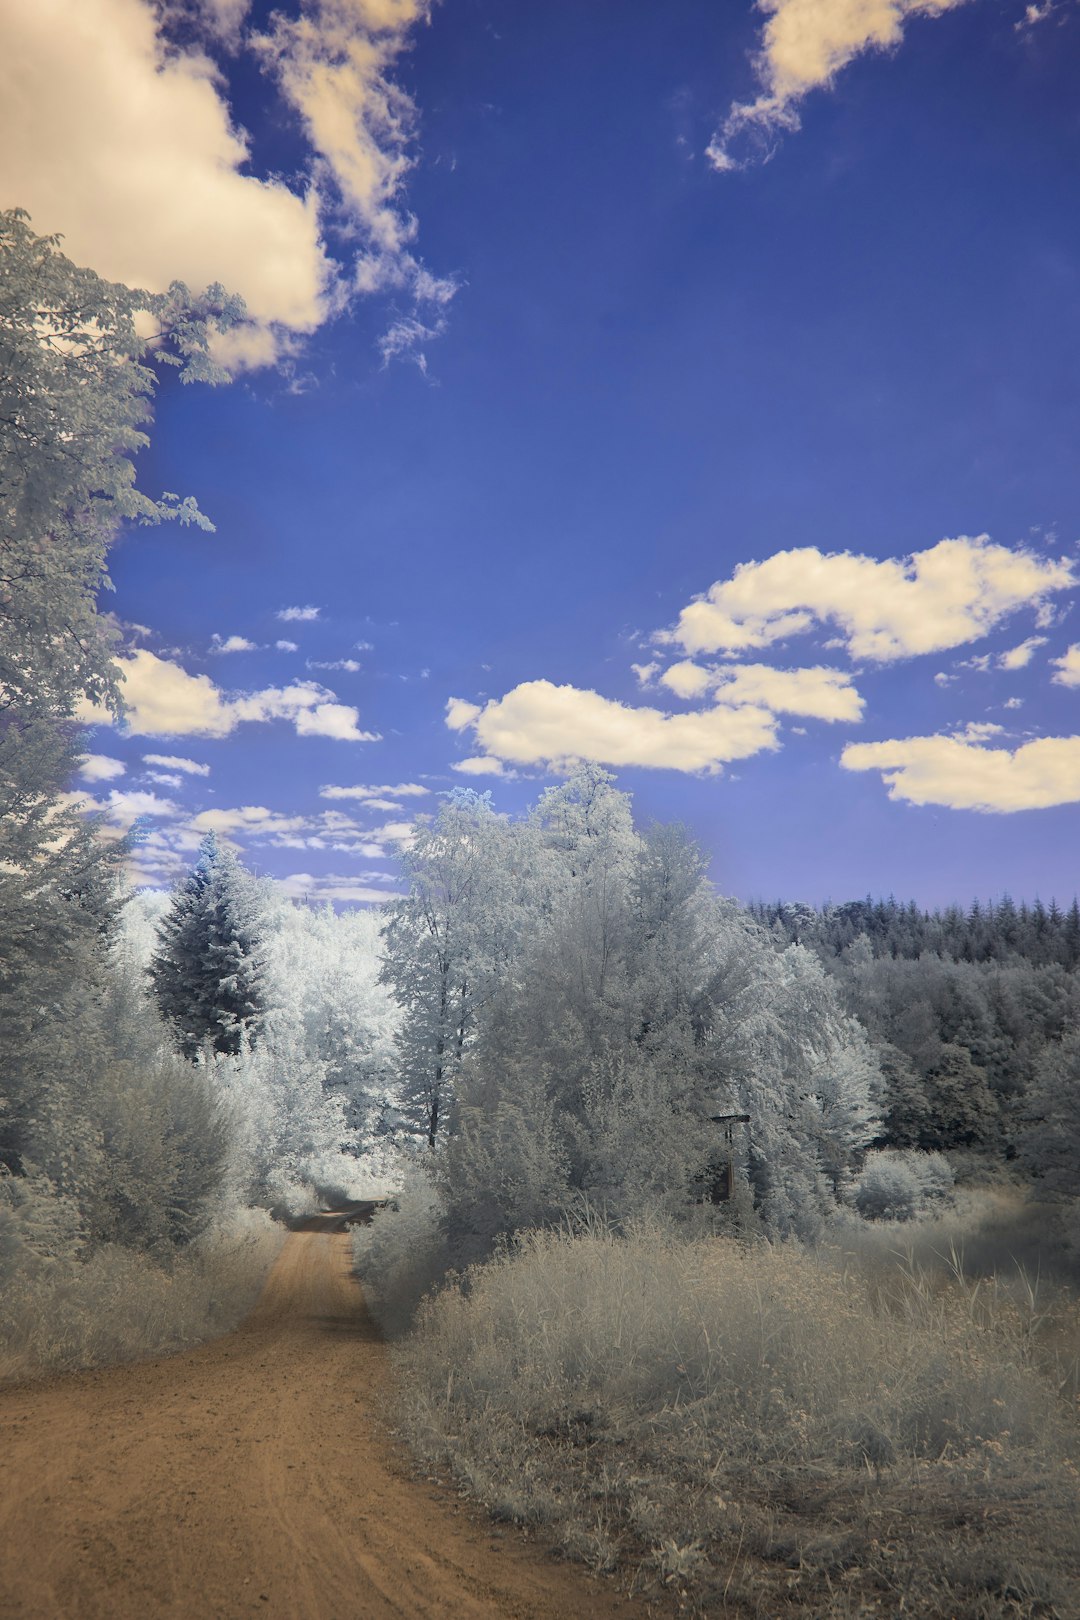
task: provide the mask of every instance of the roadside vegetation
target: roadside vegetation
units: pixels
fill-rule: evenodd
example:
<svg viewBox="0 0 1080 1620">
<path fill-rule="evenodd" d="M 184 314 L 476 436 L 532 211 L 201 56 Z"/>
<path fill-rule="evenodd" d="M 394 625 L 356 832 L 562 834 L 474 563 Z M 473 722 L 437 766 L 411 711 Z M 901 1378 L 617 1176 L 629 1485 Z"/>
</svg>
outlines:
<svg viewBox="0 0 1080 1620">
<path fill-rule="evenodd" d="M 426 1469 L 453 1479 L 499 1517 L 539 1529 L 571 1556 L 614 1573 L 634 1589 L 669 1589 L 695 1614 L 852 1616 L 906 1614 L 976 1620 L 1008 1616 L 1066 1616 L 1080 1612 L 1079 1432 L 1076 1417 L 1080 1308 L 1070 1289 L 1028 1275 L 1003 1252 L 988 1276 L 985 1246 L 977 1273 L 965 1271 L 961 1249 L 967 1229 L 977 1234 L 987 1212 L 977 1199 L 962 1218 L 864 1228 L 851 1220 L 821 1246 L 688 1234 L 648 1221 L 615 1232 L 601 1220 L 527 1235 L 426 1300 L 399 1351 L 402 1391 L 397 1421 Z"/>
</svg>

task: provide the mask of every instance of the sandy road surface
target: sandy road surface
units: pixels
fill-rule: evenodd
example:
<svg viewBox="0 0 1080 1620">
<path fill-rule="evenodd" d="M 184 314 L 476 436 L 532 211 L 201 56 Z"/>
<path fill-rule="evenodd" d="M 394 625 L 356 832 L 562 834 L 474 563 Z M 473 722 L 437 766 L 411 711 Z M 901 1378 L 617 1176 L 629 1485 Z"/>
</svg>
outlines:
<svg viewBox="0 0 1080 1620">
<path fill-rule="evenodd" d="M 349 1272 L 349 1239 L 329 1217 L 289 1237 L 255 1311 L 235 1333 L 175 1357 L 57 1379 L 0 1393 L 0 1616 L 8 1620 L 224 1620 L 256 1614 L 291 1620 L 387 1620 L 390 1616 L 480 1620 L 585 1620 L 645 1616 L 648 1607 L 620 1599 L 581 1570 L 557 1563 L 514 1531 L 500 1532 L 449 1494 L 410 1476 L 407 1464 L 377 1429 L 389 1386 L 389 1362 Z"/>
</svg>

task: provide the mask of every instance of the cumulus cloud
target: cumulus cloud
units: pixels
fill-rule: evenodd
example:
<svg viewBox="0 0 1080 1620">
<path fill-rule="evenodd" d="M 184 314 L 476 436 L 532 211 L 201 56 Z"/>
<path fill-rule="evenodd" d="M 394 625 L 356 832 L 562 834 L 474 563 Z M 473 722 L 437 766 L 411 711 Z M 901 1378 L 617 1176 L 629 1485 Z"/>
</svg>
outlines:
<svg viewBox="0 0 1080 1620">
<path fill-rule="evenodd" d="M 482 706 L 462 699 L 452 697 L 446 703 L 446 724 L 451 730 L 459 731 L 463 729 L 478 717 L 482 711 Z"/>
<path fill-rule="evenodd" d="M 362 666 L 357 660 L 346 658 L 328 661 L 307 660 L 307 668 L 329 671 L 339 671 L 351 673 L 361 672 Z"/>
<path fill-rule="evenodd" d="M 299 644 L 288 640 L 280 639 L 275 642 L 275 650 L 291 653 L 295 653 L 299 651 Z"/>
<path fill-rule="evenodd" d="M 206 777 L 210 775 L 210 766 L 183 756 L 152 753 L 142 755 L 144 763 L 183 773 L 187 775 Z"/>
<path fill-rule="evenodd" d="M 660 662 L 653 660 L 642 664 L 634 663 L 630 666 L 638 681 L 639 685 L 646 687 L 650 686 L 661 669 Z"/>
<path fill-rule="evenodd" d="M 698 698 L 710 692 L 717 703 L 756 706 L 780 713 L 796 714 L 831 722 L 839 721 L 858 722 L 863 716 L 864 701 L 846 672 L 822 666 L 784 670 L 761 664 L 715 666 L 703 667 L 688 660 L 670 666 L 660 677 L 660 683 L 682 698 Z"/>
<path fill-rule="evenodd" d="M 764 647 L 822 625 L 836 625 L 852 657 L 884 662 L 958 646 L 984 635 L 1021 606 L 1044 606 L 1047 596 L 1077 583 L 1072 562 L 1042 558 L 1027 548 L 996 545 L 984 536 L 947 539 L 906 559 L 879 560 L 850 553 L 823 553 L 815 546 L 779 552 L 761 562 L 745 563 L 682 610 L 674 630 L 659 633 L 657 642 L 680 645 L 686 653 L 737 652 Z"/>
<path fill-rule="evenodd" d="M 1080 687 L 1080 642 L 1070 646 L 1061 657 L 1051 660 L 1052 665 L 1059 671 L 1052 678 L 1054 683 L 1068 687 Z"/>
<path fill-rule="evenodd" d="M 391 75 L 429 7 L 418 0 L 311 0 L 296 20 L 274 11 L 264 33 L 244 32 L 248 0 L 190 0 L 189 5 L 156 5 L 150 0 L 36 0 L 4 8 L 0 17 L 0 189 L 31 213 L 38 231 L 63 231 L 68 255 L 111 279 L 159 291 L 178 278 L 199 289 L 216 280 L 243 296 L 252 322 L 221 340 L 221 357 L 236 366 L 269 364 L 299 336 L 313 331 L 354 294 L 391 286 L 406 291 L 417 308 L 441 308 L 455 292 L 454 283 L 425 271 L 409 245 L 417 232 L 414 218 L 401 204 L 415 122 L 412 104 Z M 297 186 L 251 174 L 251 142 L 232 116 L 222 75 L 207 50 L 254 50 L 285 101 L 299 116 L 310 146 L 308 173 Z M 351 265 L 335 263 L 324 241 L 323 224 L 331 220 L 353 238 Z M 183 45 L 165 35 L 171 15 L 183 11 L 189 25 Z M 203 39 L 190 41 L 191 23 Z"/>
<path fill-rule="evenodd" d="M 798 107 L 809 93 L 830 84 L 837 73 L 864 51 L 895 48 L 903 38 L 905 23 L 919 16 L 937 16 L 962 4 L 966 0 L 758 0 L 758 9 L 767 16 L 754 66 L 760 89 L 754 101 L 734 104 L 706 151 L 713 168 L 722 172 L 744 167 L 753 157 L 769 158 L 780 131 L 796 131 L 800 126 Z"/>
<path fill-rule="evenodd" d="M 230 735 L 240 723 L 284 719 L 292 723 L 298 735 L 325 737 L 350 741 L 377 741 L 379 734 L 360 731 L 358 709 L 337 702 L 333 693 L 313 682 L 299 682 L 283 688 L 267 688 L 249 694 L 227 695 L 206 675 L 192 675 L 172 660 L 162 659 L 147 649 L 138 649 L 116 661 L 127 711 L 121 724 L 126 733 L 138 736 L 187 736 L 222 737 Z M 107 712 L 84 702 L 77 716 L 86 724 L 112 724 Z M 159 761 L 173 756 L 152 756 Z"/>
<path fill-rule="evenodd" d="M 321 610 L 318 606 L 306 605 L 308 606 L 289 606 L 277 611 L 275 616 L 278 620 L 286 622 L 311 622 L 319 619 Z M 288 644 L 291 649 L 295 651 L 295 644 Z"/>
<path fill-rule="evenodd" d="M 539 680 L 520 684 L 503 697 L 481 706 L 452 698 L 447 706 L 446 724 L 453 730 L 471 729 L 486 755 L 506 763 L 563 765 L 582 757 L 613 765 L 654 767 L 718 773 L 724 763 L 777 747 L 775 717 L 765 709 L 751 706 L 732 708 L 721 706 L 700 713 L 671 715 L 650 707 L 633 707 L 603 697 L 596 692 Z"/>
<path fill-rule="evenodd" d="M 83 757 L 79 765 L 79 775 L 86 781 L 105 781 L 118 778 L 126 773 L 126 766 L 124 762 L 110 756 L 92 753 Z"/>
<path fill-rule="evenodd" d="M 35 0 L 35 4 L 4 7 L 0 51 L 0 190 L 31 212 L 36 230 L 64 232 L 67 255 L 109 278 L 160 291 L 178 278 L 199 289 L 216 280 L 243 296 L 251 315 L 264 328 L 310 333 L 325 318 L 333 268 L 320 238 L 317 194 L 297 195 L 280 181 L 262 181 L 242 172 L 250 157 L 246 136 L 235 127 L 210 60 L 198 49 L 166 51 L 154 7 L 145 0 Z"/>
<path fill-rule="evenodd" d="M 181 788 L 184 783 L 184 779 L 180 774 L 160 771 L 148 771 L 147 775 L 148 779 L 160 785 L 166 786 L 175 790 Z"/>
<path fill-rule="evenodd" d="M 212 636 L 211 652 L 219 654 L 226 654 L 258 650 L 257 644 L 238 634 L 231 634 L 223 639 L 216 631 Z"/>
<path fill-rule="evenodd" d="M 939 805 L 954 809 L 1006 813 L 1080 802 L 1080 736 L 1039 738 L 1012 749 L 986 747 L 965 738 L 936 735 L 848 745 L 841 754 L 841 765 L 852 771 L 879 770 L 892 799 L 919 805 Z"/>
<path fill-rule="evenodd" d="M 461 774 L 475 776 L 490 776 L 513 780 L 518 773 L 506 767 L 500 759 L 486 756 L 471 756 L 451 764 L 451 770 Z"/>
</svg>

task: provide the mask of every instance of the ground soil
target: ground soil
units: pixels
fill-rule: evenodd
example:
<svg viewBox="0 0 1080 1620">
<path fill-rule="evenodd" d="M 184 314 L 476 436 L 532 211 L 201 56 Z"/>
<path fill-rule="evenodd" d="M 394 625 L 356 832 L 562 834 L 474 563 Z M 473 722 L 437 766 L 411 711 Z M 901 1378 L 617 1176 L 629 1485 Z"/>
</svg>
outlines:
<svg viewBox="0 0 1080 1620">
<path fill-rule="evenodd" d="M 254 1313 L 231 1335 L 170 1358 L 58 1378 L 0 1392 L 0 1616 L 5 1620 L 205 1620 L 276 1614 L 284 1620 L 388 1620 L 392 1616 L 455 1620 L 635 1620 L 658 1611 L 554 1557 L 515 1529 L 499 1527 L 434 1483 L 417 1478 L 385 1427 L 391 1379 L 388 1357 L 349 1270 L 349 1239 L 339 1215 L 316 1218 L 288 1238 Z"/>
</svg>

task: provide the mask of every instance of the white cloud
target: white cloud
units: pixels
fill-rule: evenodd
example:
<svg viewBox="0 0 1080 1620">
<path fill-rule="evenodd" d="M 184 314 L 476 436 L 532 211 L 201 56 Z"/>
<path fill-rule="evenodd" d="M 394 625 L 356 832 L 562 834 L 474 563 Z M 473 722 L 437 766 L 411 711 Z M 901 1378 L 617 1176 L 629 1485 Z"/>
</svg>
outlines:
<svg viewBox="0 0 1080 1620">
<path fill-rule="evenodd" d="M 920 805 L 941 805 L 949 808 L 1004 813 L 1080 802 L 1080 736 L 1033 739 L 1014 750 L 982 747 L 962 738 L 936 735 L 846 746 L 840 762 L 848 770 L 879 770 L 892 798 Z"/>
<path fill-rule="evenodd" d="M 368 259 L 361 267 L 363 275 L 386 274 L 402 264 L 405 246 L 415 233 L 415 222 L 397 207 L 397 198 L 411 163 L 407 148 L 416 112 L 409 98 L 388 76 L 413 27 L 429 18 L 429 0 L 314 0 L 296 21 L 275 12 L 269 33 L 258 40 L 265 61 L 275 70 L 286 98 L 302 117 L 310 142 L 335 182 L 349 214 L 365 226 L 374 248 L 375 263 Z"/>
<path fill-rule="evenodd" d="M 660 683 L 681 698 L 688 699 L 702 697 L 709 691 L 712 675 L 710 670 L 697 665 L 690 660 L 683 660 L 672 665 L 659 676 Z"/>
<path fill-rule="evenodd" d="M 1080 687 L 1080 642 L 1070 646 L 1061 657 L 1050 661 L 1059 672 L 1052 677 L 1054 683 L 1069 687 Z"/>
<path fill-rule="evenodd" d="M 311 622 L 319 619 L 321 610 L 318 606 L 290 606 L 277 611 L 275 616 L 278 620 L 286 622 Z"/>
<path fill-rule="evenodd" d="M 247 138 L 234 124 L 211 62 L 196 48 L 164 51 L 154 7 L 145 0 L 34 0 L 33 4 L 4 7 L 0 27 L 0 191 L 29 210 L 38 232 L 63 231 L 65 253 L 108 278 L 159 291 L 178 278 L 199 290 L 216 279 L 244 297 L 251 315 L 262 327 L 309 333 L 326 317 L 332 267 L 320 239 L 317 195 L 297 196 L 279 180 L 263 181 L 241 172 L 249 158 Z"/>
<path fill-rule="evenodd" d="M 177 807 L 173 801 L 161 798 L 152 792 L 144 791 L 128 791 L 113 789 L 109 791 L 108 800 L 110 811 L 118 818 L 133 818 L 146 816 L 157 817 L 167 817 L 175 814 Z"/>
<path fill-rule="evenodd" d="M 429 795 L 431 790 L 421 784 L 409 783 L 393 785 L 355 785 L 347 786 L 325 785 L 320 788 L 320 797 L 331 800 L 350 800 L 368 801 L 376 799 L 418 797 Z"/>
<path fill-rule="evenodd" d="M 322 661 L 308 660 L 306 666 L 310 669 L 354 673 L 361 672 L 362 666 L 358 661 L 346 658 L 332 661 Z"/>
<path fill-rule="evenodd" d="M 991 722 L 968 722 L 965 726 L 951 734 L 957 741 L 973 743 L 980 743 L 1005 734 L 1005 728 L 999 724 Z"/>
<path fill-rule="evenodd" d="M 231 48 L 236 48 L 239 43 L 242 26 L 251 7 L 251 0 L 195 0 L 207 32 Z"/>
<path fill-rule="evenodd" d="M 121 726 L 129 735 L 225 737 L 241 723 L 287 719 L 301 736 L 322 736 L 346 741 L 376 741 L 379 734 L 360 731 L 357 708 L 337 702 L 333 693 L 313 682 L 299 682 L 283 688 L 270 688 L 228 697 L 206 675 L 191 675 L 173 661 L 162 659 L 145 648 L 117 660 L 127 710 Z M 84 703 L 79 710 L 79 718 L 86 724 L 111 724 L 107 712 Z M 174 756 L 152 756 L 157 763 Z"/>
<path fill-rule="evenodd" d="M 401 820 L 384 823 L 379 827 L 370 831 L 368 836 L 378 844 L 396 844 L 400 846 L 406 846 L 412 842 L 415 832 L 414 822 Z"/>
<path fill-rule="evenodd" d="M 415 317 L 406 317 L 393 322 L 377 342 L 384 370 L 394 361 L 399 359 L 411 361 L 426 378 L 428 372 L 426 346 L 445 332 L 447 323 L 441 316 L 433 321 L 422 321 Z"/>
<path fill-rule="evenodd" d="M 124 762 L 107 755 L 91 753 L 83 757 L 79 766 L 79 775 L 86 781 L 105 781 L 118 778 L 126 773 L 126 766 Z"/>
<path fill-rule="evenodd" d="M 500 759 L 486 756 L 471 756 L 451 764 L 451 770 L 465 775 L 480 776 L 484 775 L 508 779 L 515 779 L 517 773 L 506 767 Z"/>
<path fill-rule="evenodd" d="M 451 730 L 460 731 L 476 719 L 482 711 L 482 706 L 467 701 L 453 696 L 446 703 L 446 724 Z"/>
<path fill-rule="evenodd" d="M 302 816 L 289 816 L 262 806 L 243 806 L 235 808 L 213 808 L 199 812 L 188 822 L 188 829 L 200 839 L 210 831 L 228 838 L 238 833 L 256 834 L 260 840 L 307 830 L 308 820 Z"/>
<path fill-rule="evenodd" d="M 641 686 L 646 687 L 652 684 L 661 667 L 659 661 L 653 660 L 644 664 L 632 663 L 631 668 Z"/>
<path fill-rule="evenodd" d="M 425 270 L 409 247 L 417 224 L 401 203 L 415 121 L 412 104 L 390 75 L 428 11 L 426 0 L 310 0 L 296 20 L 273 11 L 264 34 L 243 31 L 248 0 L 192 0 L 186 8 L 143 0 L 36 0 L 0 9 L 0 190 L 31 213 L 37 230 L 64 232 L 66 253 L 109 278 L 160 291 L 179 278 L 198 290 L 215 280 L 243 296 L 252 321 L 221 339 L 220 356 L 234 366 L 267 364 L 341 308 L 350 295 L 388 287 L 406 291 L 417 308 L 443 308 L 457 287 Z M 232 117 L 223 76 L 198 41 L 166 41 L 159 24 L 182 9 L 208 46 L 254 49 L 304 126 L 310 146 L 309 172 L 295 187 L 246 172 L 251 158 L 249 138 Z M 341 266 L 329 256 L 320 226 L 332 217 L 353 240 L 353 263 Z"/>
<path fill-rule="evenodd" d="M 999 654 L 996 661 L 998 668 L 1007 671 L 1014 671 L 1028 666 L 1036 650 L 1047 643 L 1047 638 L 1042 636 L 1031 636 L 1016 646 Z"/>
<path fill-rule="evenodd" d="M 238 634 L 232 634 L 223 639 L 216 631 L 212 636 L 212 642 L 211 651 L 218 654 L 226 654 L 258 650 L 257 644 Z"/>
<path fill-rule="evenodd" d="M 1008 710 L 1016 710 L 1023 706 L 1024 700 L 1019 697 L 1011 697 L 1004 703 L 1003 707 Z"/>
<path fill-rule="evenodd" d="M 399 891 L 382 887 L 375 887 L 356 878 L 327 874 L 293 873 L 279 880 L 281 887 L 294 899 L 317 901 L 331 901 L 376 904 L 401 897 Z"/>
<path fill-rule="evenodd" d="M 935 16 L 963 4 L 965 0 L 758 0 L 758 7 L 767 17 L 759 52 L 753 58 L 761 93 L 750 103 L 735 103 L 707 149 L 707 156 L 718 172 L 741 168 L 752 156 L 769 157 L 778 131 L 796 131 L 800 126 L 798 106 L 811 91 L 829 85 L 837 72 L 866 50 L 886 49 L 902 42 L 905 22 L 920 15 Z M 741 156 L 742 144 L 749 141 L 749 152 Z"/>
<path fill-rule="evenodd" d="M 154 753 L 142 755 L 144 763 L 163 767 L 169 770 L 182 772 L 186 774 L 204 777 L 210 775 L 210 766 L 182 756 L 158 754 Z"/>
<path fill-rule="evenodd" d="M 831 722 L 839 721 L 858 722 L 863 716 L 864 701 L 845 672 L 822 666 L 784 670 L 763 664 L 711 666 L 707 668 L 684 660 L 669 667 L 660 678 L 660 682 L 681 697 L 699 697 L 710 691 L 718 703 L 730 705 L 752 705 L 776 712 L 796 714 Z"/>
<path fill-rule="evenodd" d="M 762 708 L 720 706 L 702 713 L 671 715 L 649 707 L 632 707 L 607 699 L 592 691 L 540 680 L 520 684 L 503 697 L 480 706 L 452 698 L 447 707 L 447 725 L 455 731 L 470 727 L 487 756 L 516 764 L 562 764 L 582 757 L 613 765 L 630 765 L 716 773 L 725 762 L 777 747 L 775 717 Z"/>
<path fill-rule="evenodd" d="M 160 785 L 166 786 L 176 790 L 183 786 L 185 780 L 180 774 L 156 771 L 147 772 L 148 779 Z"/>
<path fill-rule="evenodd" d="M 1042 605 L 1047 595 L 1077 582 L 1069 560 L 1047 560 L 1022 547 L 1010 548 L 993 543 L 985 536 L 949 538 L 907 559 L 878 560 L 849 553 L 823 553 L 814 546 L 780 552 L 763 561 L 741 564 L 730 578 L 717 583 L 682 611 L 675 629 L 656 636 L 657 642 L 678 644 L 689 654 L 742 651 L 772 644 L 824 624 L 838 624 L 851 656 L 884 662 L 957 646 L 982 636 L 1019 607 Z"/>
<path fill-rule="evenodd" d="M 957 676 L 944 672 L 937 672 L 933 677 L 934 683 L 943 688 L 955 683 L 958 678 Z"/>
<path fill-rule="evenodd" d="M 299 645 L 293 641 L 279 639 L 275 643 L 276 650 L 291 653 L 295 653 L 299 651 Z"/>
</svg>

